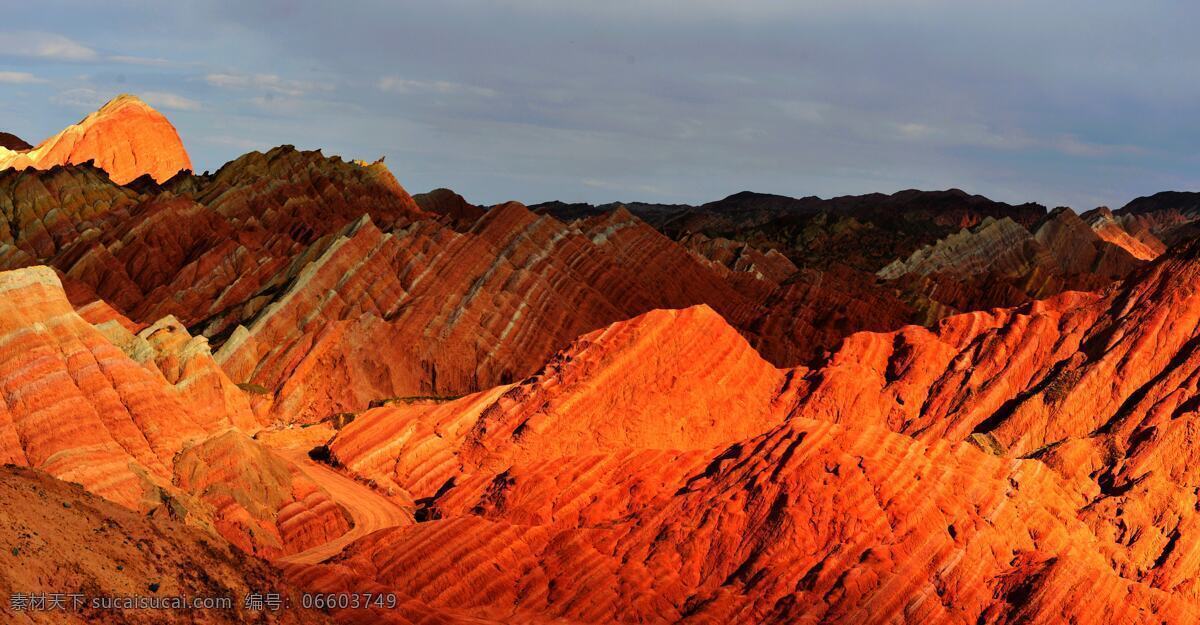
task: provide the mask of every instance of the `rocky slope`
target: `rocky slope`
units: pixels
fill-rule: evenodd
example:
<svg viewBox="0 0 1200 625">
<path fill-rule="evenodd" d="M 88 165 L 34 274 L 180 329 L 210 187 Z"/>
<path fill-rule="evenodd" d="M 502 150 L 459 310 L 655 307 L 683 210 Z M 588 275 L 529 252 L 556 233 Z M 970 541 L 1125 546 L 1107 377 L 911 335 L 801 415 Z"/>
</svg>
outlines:
<svg viewBox="0 0 1200 625">
<path fill-rule="evenodd" d="M 1115 218 L 1123 224 L 1148 231 L 1155 237 L 1170 245 L 1192 238 L 1198 233 L 1195 223 L 1200 217 L 1200 193 L 1190 192 L 1167 191 L 1137 198 L 1114 212 Z"/>
<path fill-rule="evenodd" d="M 56 165 L 77 164 L 92 162 L 120 185 L 146 175 L 158 181 L 165 181 L 182 170 L 191 170 L 190 160 L 175 129 L 166 118 L 135 96 L 123 94 L 108 102 L 97 111 L 32 148 L 6 147 L 0 151 L 0 170 L 8 168 L 23 169 L 27 168 L 48 169 Z"/>
<path fill-rule="evenodd" d="M 918 250 L 906 259 L 899 259 L 878 271 L 879 276 L 896 284 L 921 308 L 939 311 L 962 311 L 1011 306 L 1070 290 L 1095 290 L 1119 280 L 1163 251 L 1163 245 L 1137 239 L 1114 220 L 1097 216 L 1090 225 L 1069 209 L 1056 209 L 1032 231 L 1006 217 L 999 220 L 987 218 L 975 228 L 966 229 Z"/>
<path fill-rule="evenodd" d="M 93 495 L 83 489 L 36 470 L 7 466 L 0 468 L 0 500 L 5 507 L 0 519 L 0 541 L 6 566 L 0 568 L 0 591 L 6 598 L 0 605 L 0 615 L 8 623 L 260 623 L 301 624 L 334 622 L 326 615 L 313 611 L 287 610 L 271 613 L 244 609 L 243 600 L 246 594 L 276 592 L 298 605 L 301 595 L 286 582 L 279 571 L 243 553 L 217 537 L 186 526 L 164 515 L 144 516 Z M 84 606 L 76 610 L 71 594 L 83 594 L 88 602 L 105 597 L 146 597 L 229 598 L 232 607 L 216 609 L 164 609 L 114 610 Z M 63 594 L 64 608 L 32 611 L 16 609 L 10 598 L 16 593 L 50 595 Z"/>
<path fill-rule="evenodd" d="M 517 385 L 505 386 L 449 402 L 411 400 L 367 411 L 343 429 L 330 446 L 336 462 L 381 484 L 392 485 L 425 497 L 434 495 L 439 487 L 477 473 L 492 471 L 516 463 L 593 454 L 628 448 L 701 449 L 744 438 L 767 428 L 774 420 L 771 402 L 785 382 L 783 374 L 759 357 L 744 339 L 710 308 L 701 306 L 679 311 L 654 311 L 584 336 L 555 358 L 537 375 Z"/>
<path fill-rule="evenodd" d="M 345 532 L 350 526 L 342 510 L 326 494 L 287 463 L 239 432 L 240 427 L 251 433 L 259 428 L 246 398 L 215 364 L 204 340 L 192 338 L 169 317 L 135 334 L 112 315 L 95 327 L 74 311 L 53 271 L 44 266 L 0 273 L 0 439 L 0 462 L 38 468 L 60 479 L 80 483 L 91 492 L 134 510 L 166 509 L 200 527 L 214 528 L 247 551 L 269 555 L 295 552 Z"/>
<path fill-rule="evenodd" d="M 311 584 L 345 583 L 334 571 L 344 571 L 436 606 L 452 606 L 491 619 L 671 622 L 1145 622 L 1185 622 L 1196 618 L 1200 598 L 1194 585 L 1195 481 L 1189 466 L 1197 333 L 1199 242 L 1177 250 L 1104 294 L 1070 294 L 1020 309 L 949 317 L 933 331 L 915 327 L 892 334 L 855 334 L 822 368 L 771 371 L 765 362 L 729 357 L 721 339 L 711 339 L 719 367 L 693 360 L 708 355 L 689 335 L 736 336 L 705 309 L 647 315 L 584 338 L 530 381 L 449 402 L 420 402 L 369 410 L 340 432 L 330 446 L 335 458 L 365 478 L 409 491 L 422 505 L 421 523 L 363 537 L 334 560 L 304 572 Z M 653 425 L 677 424 L 684 436 L 639 434 L 639 416 L 664 414 L 664 405 L 684 408 Z M 748 372 L 761 386 L 714 381 Z M 695 363 L 696 373 L 664 386 L 666 372 L 687 372 Z M 670 319 L 670 332 L 637 332 Z M 713 409 L 712 394 L 738 407 Z M 619 384 L 600 384 L 615 370 L 625 379 Z"/>
</svg>

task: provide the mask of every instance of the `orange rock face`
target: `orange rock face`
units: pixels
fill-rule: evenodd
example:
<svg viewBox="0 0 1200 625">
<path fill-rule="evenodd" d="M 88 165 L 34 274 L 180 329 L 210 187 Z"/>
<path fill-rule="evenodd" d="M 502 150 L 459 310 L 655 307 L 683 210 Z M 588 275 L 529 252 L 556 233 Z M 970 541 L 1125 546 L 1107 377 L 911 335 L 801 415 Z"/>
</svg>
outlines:
<svg viewBox="0 0 1200 625">
<path fill-rule="evenodd" d="M 422 497 L 433 496 L 441 485 L 483 472 L 492 472 L 517 462 L 541 461 L 627 449 L 705 449 L 755 434 L 778 420 L 771 405 L 786 376 L 766 362 L 712 309 L 702 306 L 679 311 L 655 311 L 582 337 L 575 344 L 555 357 L 539 374 L 522 383 L 447 402 L 412 400 L 362 413 L 336 437 L 330 448 L 339 463 L 380 483 L 392 484 Z"/>
<path fill-rule="evenodd" d="M 3 463 L 37 467 L 59 478 L 81 484 L 90 491 L 134 510 L 167 509 L 201 527 L 212 527 L 246 551 L 271 555 L 297 552 L 340 536 L 351 527 L 345 513 L 326 493 L 289 462 L 272 454 L 242 432 L 252 433 L 260 428 L 246 396 L 214 362 L 205 340 L 191 336 L 170 317 L 135 333 L 114 313 L 93 305 L 83 312 L 99 324 L 94 326 L 73 310 L 55 273 L 44 266 L 0 273 L 0 457 Z"/>
<path fill-rule="evenodd" d="M 348 469 L 388 488 L 406 489 L 419 504 L 418 523 L 361 538 L 338 557 L 303 574 L 315 585 L 347 583 L 333 571 L 347 571 L 437 609 L 443 606 L 498 620 L 815 623 L 902 622 L 1190 622 L 1200 608 L 1190 550 L 1198 543 L 1189 433 L 1195 357 L 1198 243 L 1177 249 L 1104 294 L 1072 293 L 1017 309 L 952 316 L 932 330 L 914 327 L 890 334 L 854 334 L 822 367 L 781 371 L 731 353 L 706 308 L 646 315 L 583 338 L 529 381 L 449 402 L 416 401 L 367 411 L 338 433 L 329 448 Z M 661 415 L 691 436 L 643 435 L 634 416 Z M 736 376 L 762 383 L 722 385 L 712 375 Z M 722 415 L 725 425 L 696 421 L 699 415 Z M 663 384 L 670 371 L 683 375 L 683 385 Z M 670 330 L 638 334 L 670 318 Z M 618 362 L 621 382 L 598 384 L 612 375 Z"/>
<path fill-rule="evenodd" d="M 78 123 L 47 139 L 34 148 L 0 151 L 0 169 L 10 168 L 23 169 L 29 167 L 48 169 L 56 165 L 81 164 L 90 161 L 106 172 L 115 183 L 124 184 L 144 175 L 161 182 L 181 171 L 191 169 L 191 162 L 175 129 L 166 118 L 136 97 L 127 94 L 118 96 Z"/>
</svg>

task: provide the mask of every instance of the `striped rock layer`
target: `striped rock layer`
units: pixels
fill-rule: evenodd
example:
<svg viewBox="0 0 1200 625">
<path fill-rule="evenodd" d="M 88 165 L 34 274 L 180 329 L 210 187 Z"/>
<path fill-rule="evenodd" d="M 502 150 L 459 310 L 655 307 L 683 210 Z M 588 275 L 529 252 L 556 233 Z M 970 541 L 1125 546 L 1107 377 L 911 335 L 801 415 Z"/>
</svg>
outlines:
<svg viewBox="0 0 1200 625">
<path fill-rule="evenodd" d="M 898 259 L 878 272 L 879 276 L 899 286 L 918 302 L 917 307 L 934 311 L 966 311 L 983 308 L 1012 306 L 1071 290 L 1097 290 L 1123 278 L 1164 251 L 1165 247 L 1146 231 L 1139 234 L 1147 240 L 1138 239 L 1115 220 L 1098 217 L 1089 223 L 1065 207 L 1053 212 L 1035 228 L 1029 229 L 1006 217 L 998 220 L 989 218 L 973 229 L 966 229 L 918 250 L 906 259 Z"/>
<path fill-rule="evenodd" d="M 824 364 L 812 369 L 774 370 L 708 308 L 654 312 L 582 338 L 529 380 L 451 401 L 411 400 L 367 411 L 341 430 L 329 446 L 336 460 L 365 479 L 408 491 L 419 504 L 418 523 L 364 536 L 328 562 L 293 571 L 294 578 L 314 589 L 374 584 L 436 609 L 455 609 L 485 619 L 532 622 L 979 623 L 1034 622 L 1135 623 L 1189 622 L 1200 616 L 1198 509 L 1193 437 L 1200 328 L 1199 241 L 1173 250 L 1117 288 L 1094 294 L 1069 294 L 1020 308 L 949 317 L 933 329 L 911 327 L 890 334 L 855 334 Z"/>
<path fill-rule="evenodd" d="M 344 533 L 350 527 L 344 513 L 324 491 L 285 461 L 246 436 L 260 428 L 247 399 L 215 363 L 204 339 L 192 338 L 171 318 L 133 333 L 130 322 L 93 306 L 84 313 L 104 320 L 94 327 L 72 308 L 55 273 L 45 266 L 0 273 L 0 462 L 38 468 L 60 479 L 81 484 L 91 492 L 134 510 L 165 509 L 197 526 L 215 529 L 246 550 L 271 555 L 296 552 Z"/>
<path fill-rule="evenodd" d="M 371 401 L 408 396 L 454 396 L 525 378 L 580 335 L 651 310 L 709 304 L 776 364 L 799 363 L 833 347 L 848 331 L 894 328 L 911 318 L 909 307 L 866 275 L 850 274 L 857 287 L 841 288 L 842 272 L 796 272 L 780 255 L 743 249 L 746 259 L 761 253 L 761 261 L 723 264 L 680 246 L 624 210 L 567 224 L 512 203 L 493 208 L 467 226 L 470 214 L 453 215 L 436 201 L 424 212 L 381 164 L 363 165 L 283 147 L 264 154 L 250 153 L 208 176 L 179 176 L 162 186 L 146 182 L 118 188 L 89 166 L 0 174 L 0 207 L 11 218 L 6 238 L 0 229 L 0 262 L 11 268 L 41 263 L 56 267 L 72 300 L 82 305 L 101 300 L 141 326 L 172 316 L 194 335 L 206 337 L 233 382 L 251 389 L 256 412 L 274 419 L 310 421 L 367 408 Z M 401 351 L 383 357 L 379 347 Z"/>
</svg>

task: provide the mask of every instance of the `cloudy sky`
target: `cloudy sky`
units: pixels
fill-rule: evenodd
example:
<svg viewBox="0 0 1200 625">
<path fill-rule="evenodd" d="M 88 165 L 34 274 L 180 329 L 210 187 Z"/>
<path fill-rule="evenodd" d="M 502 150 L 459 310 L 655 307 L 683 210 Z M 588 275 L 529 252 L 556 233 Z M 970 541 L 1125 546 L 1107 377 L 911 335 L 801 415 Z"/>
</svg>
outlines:
<svg viewBox="0 0 1200 625">
<path fill-rule="evenodd" d="M 474 201 L 709 201 L 744 189 L 800 196 L 957 187 L 1006 201 L 1035 201 L 1084 209 L 1166 189 L 1200 189 L 1200 80 L 1196 79 L 1200 40 L 1193 32 L 1200 10 L 1187 2 L 858 0 L 844 1 L 689 0 L 353 2 L 196 2 L 40 2 L 7 6 L 0 28 L 0 128 L 36 143 L 121 92 L 138 93 L 176 124 L 198 169 L 213 169 L 244 152 L 287 143 L 368 161 L 382 156 L 412 193 L 447 185 Z"/>
</svg>

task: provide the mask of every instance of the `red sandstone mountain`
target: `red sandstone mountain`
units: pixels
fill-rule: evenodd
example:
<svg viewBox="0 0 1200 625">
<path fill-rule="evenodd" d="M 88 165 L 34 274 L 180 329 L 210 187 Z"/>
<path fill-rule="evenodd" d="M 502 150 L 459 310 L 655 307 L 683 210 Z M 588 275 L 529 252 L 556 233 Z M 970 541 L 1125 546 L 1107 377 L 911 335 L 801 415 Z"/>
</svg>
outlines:
<svg viewBox="0 0 1200 625">
<path fill-rule="evenodd" d="M 81 484 L 90 491 L 132 509 L 152 510 L 164 507 L 202 527 L 214 526 L 228 539 L 251 552 L 273 555 L 296 552 L 339 535 L 350 527 L 344 511 L 298 469 L 247 437 L 260 429 L 246 397 L 213 361 L 205 340 L 191 337 L 171 318 L 133 334 L 123 322 L 110 318 L 94 326 L 73 310 L 54 272 L 44 267 L 0 273 L 0 369 L 6 373 L 0 380 L 0 462 L 40 468 L 56 477 Z"/>
<path fill-rule="evenodd" d="M 113 181 L 123 185 L 145 174 L 158 181 L 165 181 L 180 171 L 191 169 L 191 162 L 175 129 L 166 118 L 135 96 L 123 94 L 108 102 L 97 111 L 32 148 L 6 145 L 0 151 L 0 169 L 50 168 L 56 165 L 81 164 L 90 161 L 106 172 Z"/>
<path fill-rule="evenodd" d="M 0 471 L 0 528 L 16 564 L 0 580 L 5 589 L 133 592 L 150 577 L 174 574 L 164 591 L 204 594 L 271 583 L 287 592 L 395 592 L 396 607 L 332 610 L 342 623 L 1019 623 L 1184 623 L 1200 618 L 1200 508 L 1194 431 L 1200 410 L 1200 241 L 1189 236 L 1195 208 L 1177 194 L 1086 213 L 999 204 L 957 191 L 820 199 L 741 194 L 701 207 L 475 207 L 447 189 L 411 198 L 383 163 L 348 162 L 286 146 L 238 158 L 213 174 L 141 175 L 119 186 L 103 162 L 0 173 L 0 462 L 24 466 Z M 323 615 L 292 610 L 297 621 Z"/>
<path fill-rule="evenodd" d="M 1121 279 L 1162 252 L 1164 247 L 1147 232 L 1145 241 L 1137 238 L 1114 220 L 1098 217 L 1090 225 L 1068 208 L 1054 211 L 1032 231 L 1007 218 L 996 220 L 989 217 L 974 229 L 966 229 L 918 250 L 906 259 L 899 259 L 879 271 L 878 275 L 898 285 L 920 308 L 930 310 L 927 319 L 951 311 L 966 311 L 994 307 L 1011 306 L 1070 290 L 1095 290 Z"/>
<path fill-rule="evenodd" d="M 733 332 L 705 327 L 715 315 L 703 308 L 672 315 L 653 313 L 584 338 L 526 383 L 444 403 L 418 402 L 369 410 L 340 432 L 330 447 L 337 462 L 377 483 L 408 491 L 424 508 L 426 522 L 364 537 L 328 565 L 434 605 L 468 607 L 480 617 L 509 620 L 761 622 L 1052 622 L 1190 622 L 1200 609 L 1190 548 L 1198 543 L 1187 431 L 1195 407 L 1181 403 L 1193 387 L 1200 244 L 1189 244 L 1104 295 L 1068 295 L 1024 309 L 950 317 L 935 332 L 913 327 L 891 335 L 857 334 L 822 368 L 773 372 L 734 341 L 689 353 L 675 345 L 696 345 L 689 333 L 720 337 Z M 669 431 L 649 437 L 638 434 L 641 420 L 662 413 Z M 758 437 L 712 427 L 706 416 L 723 416 L 724 427 L 757 423 Z M 304 577 L 315 585 L 340 584 L 319 566 Z M 443 566 L 458 566 L 454 586 L 435 583 Z M 708 353 L 726 363 L 718 368 L 694 359 Z M 662 385 L 667 371 L 684 374 L 680 384 Z M 664 401 L 685 411 L 677 416 L 655 405 Z M 758 380 L 762 386 L 721 382 L 729 378 Z M 616 368 L 627 382 L 603 384 Z"/>
</svg>

